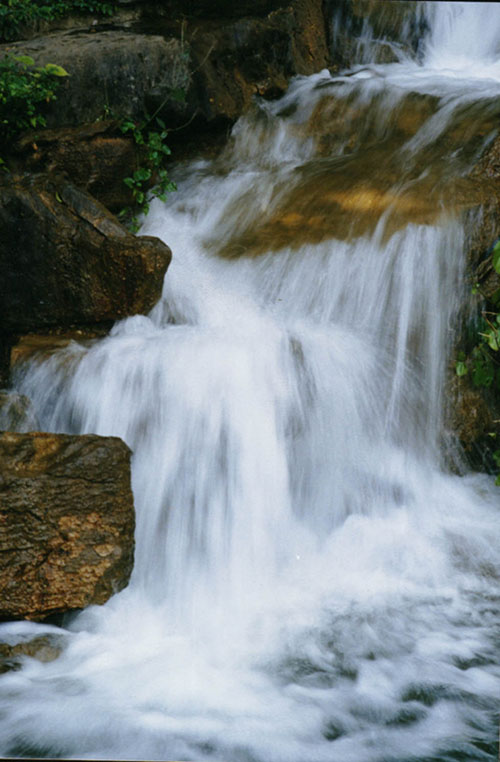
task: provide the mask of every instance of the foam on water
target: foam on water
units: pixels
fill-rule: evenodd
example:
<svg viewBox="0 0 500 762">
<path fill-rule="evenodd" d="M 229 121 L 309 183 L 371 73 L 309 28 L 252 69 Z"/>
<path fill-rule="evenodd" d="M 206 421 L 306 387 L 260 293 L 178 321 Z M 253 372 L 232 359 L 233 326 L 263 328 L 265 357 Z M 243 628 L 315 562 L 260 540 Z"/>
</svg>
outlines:
<svg viewBox="0 0 500 762">
<path fill-rule="evenodd" d="M 31 398 L 44 429 L 121 436 L 130 446 L 137 517 L 136 562 L 130 586 L 101 607 L 90 607 L 68 626 L 62 656 L 48 665 L 27 659 L 23 668 L 0 679 L 0 749 L 3 754 L 127 759 L 228 760 L 235 762 L 398 762 L 493 759 L 500 678 L 497 656 L 500 563 L 499 496 L 490 476 L 449 474 L 442 457 L 445 374 L 464 283 L 464 232 L 458 218 L 443 206 L 433 225 L 411 222 L 389 230 L 394 204 L 387 206 L 373 232 L 274 245 L 259 257 L 222 258 L 216 250 L 258 228 L 316 168 L 315 140 L 304 128 L 323 94 L 333 87 L 340 101 L 363 100 L 382 112 L 380 91 L 395 110 L 408 88 L 394 80 L 411 76 L 407 65 L 374 68 L 367 81 L 354 76 L 298 78 L 281 102 L 268 104 L 236 125 L 231 146 L 215 166 L 202 161 L 179 170 L 179 190 L 165 205 L 156 200 L 141 232 L 166 239 L 174 253 L 160 302 L 149 316 L 136 316 L 116 324 L 109 336 L 89 347 L 73 343 L 49 359 L 17 369 L 16 387 Z M 408 174 L 453 120 L 461 100 L 454 81 L 426 73 L 426 87 L 438 95 L 433 114 L 409 140 L 397 147 L 401 171 L 394 197 L 419 177 Z M 479 81 L 474 102 L 487 112 L 498 85 Z M 40 626 L 9 624 L 9 637 L 27 637 Z M 428 56 L 441 45 L 437 10 Z M 459 175 L 466 159 L 459 156 L 451 167 Z M 345 158 L 348 144 L 341 139 L 335 150 Z"/>
</svg>

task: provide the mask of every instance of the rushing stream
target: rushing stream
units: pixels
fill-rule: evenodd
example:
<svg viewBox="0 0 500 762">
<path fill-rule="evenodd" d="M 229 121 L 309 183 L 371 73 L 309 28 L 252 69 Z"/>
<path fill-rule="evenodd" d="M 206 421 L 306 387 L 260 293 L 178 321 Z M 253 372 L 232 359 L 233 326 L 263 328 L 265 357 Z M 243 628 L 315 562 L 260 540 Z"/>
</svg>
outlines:
<svg viewBox="0 0 500 762">
<path fill-rule="evenodd" d="M 362 64 L 335 76 L 326 71 L 295 80 L 281 101 L 260 103 L 236 125 L 221 157 L 177 168 L 178 191 L 164 204 L 156 200 L 141 232 L 162 237 L 174 250 L 161 301 L 149 316 L 136 316 L 116 324 L 108 337 L 90 346 L 74 342 L 50 358 L 19 367 L 15 387 L 30 396 L 45 430 L 121 436 L 133 449 L 133 485 L 137 512 L 136 561 L 130 586 L 101 607 L 89 607 L 67 627 L 65 651 L 52 664 L 31 661 L 0 679 L 0 750 L 3 754 L 232 762 L 438 762 L 494 760 L 498 731 L 500 603 L 500 493 L 488 475 L 450 473 L 450 460 L 461 461 L 444 424 L 445 380 L 460 303 L 465 292 L 463 209 L 475 203 L 463 176 L 495 132 L 500 116 L 500 6 L 477 3 L 438 3 L 416 9 L 428 23 L 416 58 L 398 49 L 399 63 L 367 64 L 368 36 Z M 26 623 L 5 626 L 25 636 L 55 629 Z"/>
</svg>

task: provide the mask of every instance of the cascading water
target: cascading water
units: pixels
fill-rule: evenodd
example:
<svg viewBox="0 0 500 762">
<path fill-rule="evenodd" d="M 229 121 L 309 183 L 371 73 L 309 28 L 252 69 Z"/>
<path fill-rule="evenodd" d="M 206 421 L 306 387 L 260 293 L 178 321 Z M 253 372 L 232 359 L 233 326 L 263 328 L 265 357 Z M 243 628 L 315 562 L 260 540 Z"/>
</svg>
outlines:
<svg viewBox="0 0 500 762">
<path fill-rule="evenodd" d="M 230 144 L 219 159 L 179 168 L 179 191 L 165 204 L 156 201 L 142 231 L 165 238 L 175 253 L 160 302 L 150 315 L 126 319 L 91 348 L 74 343 L 51 358 L 19 368 L 15 386 L 31 397 L 44 429 L 121 436 L 133 450 L 133 484 L 137 513 L 136 562 L 130 586 L 103 606 L 86 609 L 67 629 L 65 651 L 50 665 L 27 660 L 21 671 L 4 675 L 0 682 L 0 749 L 2 754 L 258 762 L 417 762 L 494 759 L 500 674 L 496 658 L 500 563 L 498 492 L 487 475 L 451 475 L 442 461 L 444 381 L 462 291 L 464 235 L 456 192 L 457 183 L 489 139 L 500 110 L 495 46 L 500 37 L 500 14 L 487 4 L 473 18 L 491 42 L 482 60 L 469 45 L 467 79 L 443 75 L 435 63 L 472 12 L 467 5 L 440 3 L 425 9 L 431 25 L 424 61 L 359 67 L 334 78 L 327 72 L 296 79 L 281 102 L 262 103 L 236 125 Z M 3 625 L 14 637 L 52 628 L 26 623 Z"/>
</svg>

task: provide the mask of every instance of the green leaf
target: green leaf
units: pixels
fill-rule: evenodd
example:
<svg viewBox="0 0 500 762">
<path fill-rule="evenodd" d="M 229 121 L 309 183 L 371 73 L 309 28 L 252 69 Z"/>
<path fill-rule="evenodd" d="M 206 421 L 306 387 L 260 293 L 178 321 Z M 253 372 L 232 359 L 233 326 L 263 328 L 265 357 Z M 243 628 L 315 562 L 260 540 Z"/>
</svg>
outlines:
<svg viewBox="0 0 500 762">
<path fill-rule="evenodd" d="M 495 483 L 496 486 L 500 486 L 500 474 L 498 474 L 496 478 Z"/>
<path fill-rule="evenodd" d="M 139 169 L 134 172 L 133 177 L 136 182 L 142 182 L 146 181 L 150 179 L 152 174 L 151 170 L 143 167 L 139 167 Z"/>
<path fill-rule="evenodd" d="M 455 368 L 457 376 L 461 377 L 466 375 L 468 371 L 466 364 L 462 361 L 457 361 Z"/>
<path fill-rule="evenodd" d="M 492 262 L 493 266 L 493 267 L 498 274 L 500 274 L 500 241 L 498 241 L 495 246 L 493 250 Z"/>
<path fill-rule="evenodd" d="M 25 65 L 26 66 L 33 66 L 35 63 L 34 59 L 30 56 L 26 55 L 23 55 L 19 56 L 14 56 L 15 60 Z"/>
<path fill-rule="evenodd" d="M 175 88 L 173 89 L 172 89 L 170 94 L 173 100 L 174 100 L 178 102 L 185 103 L 186 99 L 186 93 L 184 89 L 180 88 Z"/>
<path fill-rule="evenodd" d="M 48 63 L 42 69 L 47 73 L 59 77 L 64 77 L 69 76 L 68 72 L 62 67 L 58 65 L 50 63 Z"/>
<path fill-rule="evenodd" d="M 124 120 L 120 125 L 120 128 L 121 132 L 125 134 L 126 133 L 130 131 L 135 129 L 135 125 L 132 121 L 128 120 Z"/>
<path fill-rule="evenodd" d="M 494 378 L 494 368 L 491 359 L 488 357 L 477 356 L 473 363 L 472 378 L 474 385 L 478 387 L 490 387 Z"/>
<path fill-rule="evenodd" d="M 488 345 L 493 351 L 499 351 L 498 331 L 491 329 L 486 333 L 481 335 L 485 337 Z"/>
</svg>

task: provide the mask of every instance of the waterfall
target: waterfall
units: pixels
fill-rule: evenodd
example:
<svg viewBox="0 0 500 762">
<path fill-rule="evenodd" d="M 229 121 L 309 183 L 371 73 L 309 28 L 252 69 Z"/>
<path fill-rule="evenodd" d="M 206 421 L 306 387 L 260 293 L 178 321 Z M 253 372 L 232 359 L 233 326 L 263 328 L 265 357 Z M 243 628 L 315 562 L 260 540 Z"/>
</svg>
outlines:
<svg viewBox="0 0 500 762">
<path fill-rule="evenodd" d="M 451 472 L 442 447 L 449 439 L 444 416 L 446 379 L 460 306 L 465 298 L 464 228 L 457 185 L 493 135 L 499 114 L 500 77 L 495 74 L 500 15 L 489 4 L 441 3 L 420 6 L 430 25 L 421 60 L 360 64 L 345 72 L 296 78 L 280 101 L 259 103 L 236 124 L 222 156 L 176 168 L 178 191 L 165 203 L 155 200 L 140 232 L 164 238 L 174 252 L 160 301 L 149 315 L 118 322 L 107 337 L 89 346 L 75 342 L 45 359 L 35 358 L 16 369 L 15 388 L 30 397 L 44 430 L 121 436 L 133 450 L 132 475 L 137 516 L 136 559 L 130 586 L 101 607 L 89 607 L 66 626 L 64 652 L 51 664 L 32 661 L 0 679 L 0 753 L 13 756 L 261 762 L 476 762 L 494 759 L 500 679 L 497 654 L 500 559 L 498 490 L 488 475 Z M 474 28 L 482 45 L 460 45 L 462 55 L 478 64 L 464 72 L 453 56 L 466 28 Z M 42 624 L 3 625 L 38 634 Z"/>
</svg>

